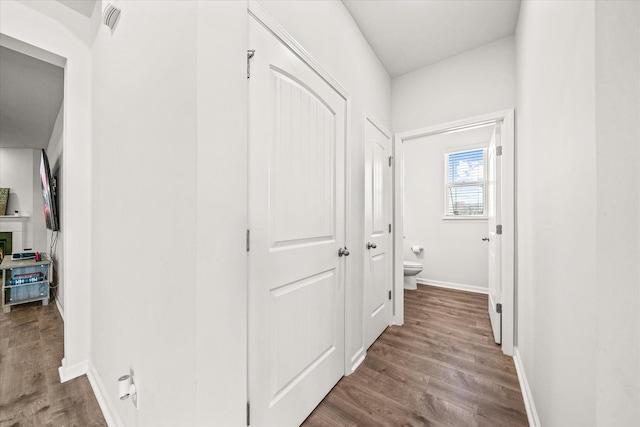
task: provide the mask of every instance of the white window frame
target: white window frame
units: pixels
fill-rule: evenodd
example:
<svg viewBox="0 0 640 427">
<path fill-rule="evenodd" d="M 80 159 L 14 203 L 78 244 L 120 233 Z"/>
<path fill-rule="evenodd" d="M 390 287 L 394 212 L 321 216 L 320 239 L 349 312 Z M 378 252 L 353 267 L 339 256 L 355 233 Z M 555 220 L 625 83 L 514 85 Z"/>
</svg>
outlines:
<svg viewBox="0 0 640 427">
<path fill-rule="evenodd" d="M 488 147 L 485 143 L 481 145 L 478 145 L 452 148 L 443 151 L 444 174 L 443 197 L 443 220 L 459 220 L 468 221 L 479 220 L 484 221 L 488 220 L 487 205 L 487 165 Z M 483 179 L 482 183 L 483 201 L 483 215 L 450 215 L 449 213 L 449 197 L 448 197 L 450 185 L 448 181 L 449 171 L 449 165 L 448 158 L 450 154 L 477 150 L 482 149 L 483 153 Z M 455 186 L 464 186 L 465 184 L 452 185 Z"/>
</svg>

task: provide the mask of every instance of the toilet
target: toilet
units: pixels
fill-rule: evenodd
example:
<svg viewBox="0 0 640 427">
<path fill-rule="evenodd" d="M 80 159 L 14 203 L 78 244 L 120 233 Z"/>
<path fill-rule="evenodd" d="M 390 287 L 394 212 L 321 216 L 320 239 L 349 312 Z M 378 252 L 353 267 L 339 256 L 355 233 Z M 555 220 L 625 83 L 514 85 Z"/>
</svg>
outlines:
<svg viewBox="0 0 640 427">
<path fill-rule="evenodd" d="M 422 263 L 409 261 L 404 261 L 404 289 L 413 290 L 417 289 L 417 276 L 423 269 Z"/>
</svg>

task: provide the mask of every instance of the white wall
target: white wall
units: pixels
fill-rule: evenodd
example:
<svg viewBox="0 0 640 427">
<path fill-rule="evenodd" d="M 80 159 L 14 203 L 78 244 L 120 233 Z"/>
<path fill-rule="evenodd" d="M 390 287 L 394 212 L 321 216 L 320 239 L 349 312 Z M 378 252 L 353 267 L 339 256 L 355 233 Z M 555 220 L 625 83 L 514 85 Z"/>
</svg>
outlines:
<svg viewBox="0 0 640 427">
<path fill-rule="evenodd" d="M 638 137 L 639 97 L 638 84 L 640 15 L 637 2 L 548 2 L 526 1 L 522 3 L 516 38 L 518 94 L 518 325 L 517 346 L 541 424 L 547 426 L 582 425 L 638 425 L 640 374 L 639 336 L 638 206 Z"/>
<path fill-rule="evenodd" d="M 38 150 L 28 149 L 2 148 L 0 152 L 0 187 L 10 187 L 10 195 L 6 215 L 12 215 L 16 209 L 21 216 L 27 216 L 27 220 L 22 221 L 23 229 L 21 242 L 15 241 L 17 236 L 14 236 L 14 252 L 29 249 L 37 251 L 49 251 L 46 242 L 46 230 L 42 205 L 42 194 L 39 173 L 40 155 Z"/>
<path fill-rule="evenodd" d="M 515 104 L 515 54 L 513 37 L 508 37 L 439 62 L 393 79 L 391 103 L 392 119 L 392 129 L 394 133 L 402 132 L 462 119 L 479 115 L 513 108 Z"/>
<path fill-rule="evenodd" d="M 163 2 L 121 1 L 122 15 L 114 32 L 99 24 L 99 17 L 94 12 L 95 38 L 92 49 L 94 92 L 93 220 L 92 361 L 115 420 L 125 425 L 245 425 L 246 410 L 246 365 L 247 333 L 246 252 L 244 242 L 246 223 L 246 99 L 247 11 L 244 1 L 216 2 L 167 1 Z M 117 377 L 131 370 L 140 384 L 141 409 L 117 398 Z"/>
<path fill-rule="evenodd" d="M 444 189 L 445 177 L 444 152 L 474 148 L 488 147 L 493 128 L 493 126 L 459 132 L 433 135 L 410 140 L 404 143 L 404 244 L 403 251 L 405 260 L 421 262 L 424 270 L 418 275 L 418 279 L 428 283 L 455 286 L 466 289 L 486 292 L 488 284 L 488 244 L 481 239 L 489 234 L 487 219 L 461 220 L 444 219 Z M 424 246 L 424 251 L 417 255 L 409 249 L 414 245 Z"/>
<path fill-rule="evenodd" d="M 65 168 L 63 179 L 65 185 L 62 218 L 65 229 L 64 251 L 66 255 L 65 270 L 65 322 L 64 326 L 65 356 L 61 373 L 65 379 L 82 374 L 86 369 L 89 357 L 90 327 L 89 289 L 91 285 L 90 263 L 91 217 L 90 189 L 91 185 L 90 163 L 91 129 L 91 68 L 88 42 L 89 26 L 85 18 L 59 3 L 48 1 L 35 1 L 23 2 L 4 0 L 0 4 L 0 26 L 3 36 L 8 36 L 22 48 L 32 52 L 36 51 L 48 58 L 57 58 L 60 62 L 56 64 L 65 67 L 64 118 L 64 164 L 74 164 L 73 168 Z"/>
<path fill-rule="evenodd" d="M 196 314 L 196 425 L 246 425 L 247 377 L 247 280 L 245 234 L 247 223 L 247 108 L 246 51 L 248 43 L 246 2 L 234 1 L 201 2 L 198 7 L 198 57 L 197 82 L 198 122 L 196 219 L 197 223 Z M 222 152 L 224 161 L 220 161 Z"/>
<path fill-rule="evenodd" d="M 340 1 L 328 1 L 260 1 L 261 5 L 348 91 L 351 96 L 350 120 L 351 126 L 350 140 L 351 152 L 351 217 L 348 223 L 348 232 L 351 237 L 348 246 L 351 253 L 347 267 L 351 275 L 347 285 L 347 335 L 352 347 L 345 350 L 355 363 L 364 352 L 362 292 L 365 246 L 363 223 L 364 203 L 364 111 L 368 113 L 385 127 L 390 128 L 390 78 L 359 30 L 348 11 Z"/>
<path fill-rule="evenodd" d="M 44 215 L 42 189 L 41 178 L 40 179 L 39 169 L 41 158 L 40 150 L 32 150 L 32 160 L 34 171 L 34 176 L 32 184 L 32 202 L 33 210 L 31 215 L 32 237 L 32 245 L 30 247 L 37 251 L 49 252 L 49 247 L 47 243 L 47 231 Z"/>
<path fill-rule="evenodd" d="M 33 156 L 34 149 L 27 149 L 0 148 L 0 187 L 6 188 L 10 188 L 9 198 L 6 213 L 8 215 L 13 215 L 15 210 L 19 211 L 20 215 L 29 216 L 33 214 L 34 167 Z M 32 237 L 28 237 L 26 242 L 28 248 L 32 243 Z"/>
<path fill-rule="evenodd" d="M 597 230 L 597 309 L 599 314 L 597 327 L 596 424 L 601 425 L 640 425 L 640 185 L 640 143 L 640 2 L 608 1 L 595 4 L 596 64 L 596 82 Z"/>
<path fill-rule="evenodd" d="M 39 208 L 38 212 L 39 222 L 43 224 L 44 238 L 43 244 L 46 245 L 46 251 L 50 253 L 53 261 L 53 283 L 55 287 L 56 302 L 64 319 L 64 245 L 65 225 L 62 221 L 63 217 L 61 212 L 66 208 L 63 204 L 65 199 L 64 194 L 65 189 L 64 182 L 64 176 L 62 163 L 63 137 L 63 117 L 64 119 L 63 105 L 61 105 L 52 132 L 47 149 L 47 155 L 51 172 L 57 179 L 57 197 L 58 217 L 60 221 L 59 230 L 55 233 L 46 229 L 43 210 Z M 57 236 L 57 243 L 52 246 L 54 235 Z M 39 165 L 40 159 L 40 153 L 37 151 L 37 160 Z M 42 205 L 42 197 L 40 194 L 39 199 Z M 37 184 L 40 188 L 42 184 Z M 36 217 L 34 213 L 34 222 Z"/>
<path fill-rule="evenodd" d="M 99 27 L 92 48 L 93 72 L 93 223 L 92 352 L 92 362 L 123 425 L 193 425 L 195 420 L 196 260 L 194 252 L 184 249 L 196 247 L 197 135 L 197 8 L 194 2 L 161 2 L 150 7 L 146 1 L 121 2 L 122 16 L 114 33 L 104 26 Z M 130 401 L 122 402 L 117 397 L 117 378 L 130 372 L 139 381 L 142 406 L 137 412 Z"/>
</svg>

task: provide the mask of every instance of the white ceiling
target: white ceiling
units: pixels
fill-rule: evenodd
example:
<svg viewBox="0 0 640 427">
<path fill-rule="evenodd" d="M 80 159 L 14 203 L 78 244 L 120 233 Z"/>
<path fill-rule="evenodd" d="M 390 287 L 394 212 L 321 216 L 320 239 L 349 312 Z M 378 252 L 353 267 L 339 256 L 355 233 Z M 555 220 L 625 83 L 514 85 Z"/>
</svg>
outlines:
<svg viewBox="0 0 640 427">
<path fill-rule="evenodd" d="M 342 0 L 371 46 L 392 78 L 412 71 L 508 36 L 514 34 L 520 7 L 520 0 Z"/>
<path fill-rule="evenodd" d="M 510 35 L 514 33 L 520 6 L 520 0 L 342 0 L 375 52 L 392 77 L 404 74 Z M 44 148 L 48 143 L 63 96 L 63 69 L 4 47 L 0 47 L 0 147 Z M 97 0 L 56 0 L 86 17 L 90 17 Z"/>
<path fill-rule="evenodd" d="M 45 148 L 48 144 L 63 97 L 63 84 L 64 72 L 62 68 L 2 46 L 0 46 L 0 148 Z"/>
</svg>

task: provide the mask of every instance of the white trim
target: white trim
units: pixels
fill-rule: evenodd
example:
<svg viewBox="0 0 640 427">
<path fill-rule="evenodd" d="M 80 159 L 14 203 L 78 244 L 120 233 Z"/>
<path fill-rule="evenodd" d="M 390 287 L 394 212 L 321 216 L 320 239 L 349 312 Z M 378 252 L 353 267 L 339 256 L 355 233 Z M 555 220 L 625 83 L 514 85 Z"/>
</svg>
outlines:
<svg viewBox="0 0 640 427">
<path fill-rule="evenodd" d="M 464 291 L 481 294 L 488 294 L 488 288 L 479 286 L 463 284 L 448 282 L 439 281 L 430 279 L 417 278 L 417 283 L 423 285 L 451 289 Z"/>
<path fill-rule="evenodd" d="M 446 221 L 450 221 L 477 222 L 484 222 L 488 221 L 488 217 L 486 216 L 445 216 L 441 218 L 441 220 Z"/>
<path fill-rule="evenodd" d="M 351 365 L 345 375 L 349 375 L 355 372 L 365 359 L 366 355 L 366 351 L 365 351 L 364 347 L 360 347 L 356 353 L 351 358 Z"/>
<path fill-rule="evenodd" d="M 368 121 L 386 137 L 391 140 L 392 136 L 390 132 L 382 125 L 380 121 L 367 111 L 366 110 L 363 112 L 364 120 Z"/>
<path fill-rule="evenodd" d="M 56 306 L 63 322 L 64 324 L 64 310 L 61 304 L 60 305 L 60 300 L 57 294 L 56 295 L 56 300 L 55 298 Z"/>
<path fill-rule="evenodd" d="M 468 118 L 428 127 L 396 134 L 394 138 L 394 160 L 395 166 L 394 193 L 394 229 L 396 234 L 394 241 L 394 290 L 396 295 L 394 323 L 400 325 L 404 322 L 404 302 L 403 291 L 404 287 L 403 266 L 403 194 L 404 190 L 403 173 L 403 143 L 410 140 L 440 133 L 473 128 L 493 122 L 502 122 L 503 129 L 501 144 L 503 148 L 502 160 L 502 187 L 501 220 L 503 227 L 501 274 L 502 281 L 502 352 L 512 356 L 515 338 L 515 302 L 514 298 L 516 282 L 515 273 L 516 264 L 515 251 L 515 172 L 515 116 L 514 109 L 509 109 Z"/>
<path fill-rule="evenodd" d="M 404 163 L 403 159 L 404 153 L 403 142 L 396 134 L 393 141 L 393 210 L 392 227 L 394 235 L 393 238 L 393 290 L 394 297 L 393 301 L 394 307 L 393 324 L 400 326 L 404 324 L 404 255 L 403 251 L 404 239 L 403 217 L 404 211 L 403 195 L 404 191 Z"/>
<path fill-rule="evenodd" d="M 340 94 L 345 97 L 346 106 L 345 123 L 345 159 L 344 163 L 345 173 L 345 248 L 353 247 L 352 228 L 352 167 L 351 168 L 352 157 L 351 152 L 353 148 L 351 143 L 352 139 L 351 114 L 351 97 L 341 88 L 339 88 L 345 92 Z M 353 339 L 350 333 L 351 329 L 351 323 L 349 315 L 352 311 L 350 306 L 346 304 L 352 300 L 348 296 L 351 292 L 353 257 L 345 259 L 344 292 L 344 357 L 345 365 L 344 374 L 347 375 L 353 372 L 357 366 L 349 365 L 349 359 L 348 350 Z M 315 65 L 310 65 L 314 71 L 320 74 L 321 71 L 326 74 L 322 68 L 315 69 Z M 333 86 L 332 82 L 325 79 L 337 92 L 337 87 Z M 364 328 L 361 334 L 362 337 L 361 344 L 364 340 Z M 358 355 L 357 351 L 354 357 Z M 321 67 L 318 63 L 317 67 Z"/>
<path fill-rule="evenodd" d="M 60 382 L 63 383 L 70 380 L 81 376 L 87 373 L 88 367 L 89 362 L 86 360 L 75 364 L 71 366 L 67 366 L 65 362 L 65 358 L 63 358 L 61 364 L 63 365 L 58 368 L 60 378 Z"/>
<path fill-rule="evenodd" d="M 51 52 L 7 35 L 5 34 L 0 34 L 0 45 L 34 58 L 59 67 L 64 68 L 66 64 L 66 59 L 63 57 Z"/>
<path fill-rule="evenodd" d="M 527 415 L 529 424 L 532 427 L 540 427 L 541 425 L 534 402 L 533 397 L 525 372 L 524 366 L 522 362 L 521 356 L 517 347 L 514 347 L 514 353 L 513 358 L 519 381 Z"/>
<path fill-rule="evenodd" d="M 89 361 L 87 376 L 96 398 L 106 422 L 109 427 L 120 427 L 124 425 L 121 420 L 116 409 L 113 404 L 112 400 L 109 397 L 106 389 L 94 366 Z"/>
<path fill-rule="evenodd" d="M 263 27 L 269 31 L 331 86 L 346 100 L 349 98 L 349 94 L 312 56 L 305 48 L 272 17 L 268 14 L 256 0 L 248 0 L 248 13 L 256 19 Z"/>
</svg>

